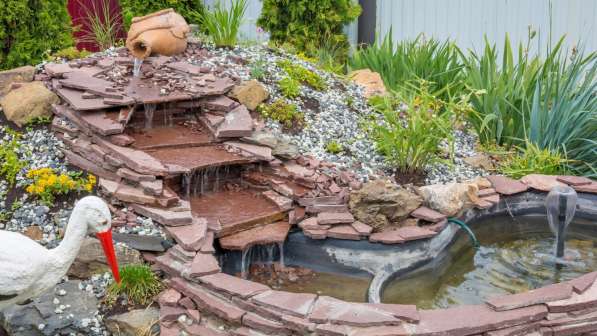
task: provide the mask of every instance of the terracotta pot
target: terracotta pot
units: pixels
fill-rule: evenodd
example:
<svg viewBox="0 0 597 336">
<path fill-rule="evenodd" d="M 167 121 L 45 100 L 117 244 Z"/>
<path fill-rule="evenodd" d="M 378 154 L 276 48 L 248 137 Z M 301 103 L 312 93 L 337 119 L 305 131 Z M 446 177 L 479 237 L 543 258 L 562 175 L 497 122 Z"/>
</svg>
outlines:
<svg viewBox="0 0 597 336">
<path fill-rule="evenodd" d="M 129 50 L 136 58 L 143 59 L 153 54 L 158 54 L 168 56 L 174 55 L 182 52 L 186 49 L 187 43 L 187 35 L 190 29 L 184 18 L 172 9 L 166 9 L 141 17 L 137 17 L 133 18 L 128 34 L 126 45 Z"/>
</svg>

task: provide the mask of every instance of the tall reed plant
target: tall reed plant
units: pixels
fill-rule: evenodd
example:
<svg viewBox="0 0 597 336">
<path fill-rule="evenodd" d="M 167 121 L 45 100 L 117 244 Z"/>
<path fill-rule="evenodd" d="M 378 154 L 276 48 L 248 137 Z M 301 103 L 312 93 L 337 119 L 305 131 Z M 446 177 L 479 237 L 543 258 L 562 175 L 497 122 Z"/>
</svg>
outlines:
<svg viewBox="0 0 597 336">
<path fill-rule="evenodd" d="M 505 147 L 523 144 L 526 130 L 525 125 L 529 117 L 533 97 L 537 81 L 545 78 L 561 63 L 561 48 L 563 37 L 542 61 L 539 55 L 531 56 L 527 53 L 533 36 L 529 35 L 527 45 L 519 44 L 516 56 L 508 35 L 505 39 L 501 61 L 495 44 L 491 44 L 486 39 L 483 54 L 477 54 L 472 52 L 467 56 L 463 56 L 465 67 L 465 74 L 464 78 L 466 87 L 477 94 L 471 98 L 471 102 L 476 112 L 469 116 L 469 120 L 476 130 L 482 143 L 489 144 L 494 142 Z"/>
<path fill-rule="evenodd" d="M 79 4 L 84 9 L 84 22 L 82 30 L 83 34 L 79 41 L 96 44 L 100 50 L 105 50 L 122 42 L 119 36 L 122 32 L 122 18 L 116 7 L 112 8 L 109 0 L 100 0 L 96 6 L 96 1 L 89 6 L 79 0 Z"/>
<path fill-rule="evenodd" d="M 593 52 L 588 55 L 577 54 L 572 57 L 570 63 L 564 61 L 553 71 L 538 79 L 534 91 L 528 124 L 527 139 L 542 149 L 564 153 L 572 161 L 568 162 L 569 167 L 575 174 L 597 177 L 597 52 Z"/>
<path fill-rule="evenodd" d="M 450 96 L 460 93 L 463 87 L 461 78 L 463 65 L 460 59 L 460 51 L 454 43 L 448 40 L 443 42 L 432 39 L 428 39 L 421 35 L 414 40 L 395 43 L 392 34 L 392 29 L 381 42 L 377 42 L 371 46 L 358 49 L 349 60 L 350 69 L 360 69 L 367 68 L 380 74 L 386 86 L 393 90 L 404 89 L 407 83 L 414 83 L 422 80 L 431 83 L 430 91 L 448 101 Z"/>
<path fill-rule="evenodd" d="M 232 0 L 229 9 L 224 8 L 220 2 L 217 2 L 213 10 L 205 10 L 200 16 L 200 23 L 213 41 L 216 46 L 231 48 L 237 44 L 239 31 L 248 6 L 247 0 Z"/>
</svg>

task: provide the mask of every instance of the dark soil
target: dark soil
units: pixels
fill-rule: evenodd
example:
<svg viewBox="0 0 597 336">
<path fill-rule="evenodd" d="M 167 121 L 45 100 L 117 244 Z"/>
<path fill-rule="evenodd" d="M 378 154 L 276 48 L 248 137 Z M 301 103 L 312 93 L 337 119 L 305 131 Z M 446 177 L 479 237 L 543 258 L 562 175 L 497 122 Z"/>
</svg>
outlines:
<svg viewBox="0 0 597 336">
<path fill-rule="evenodd" d="M 0 325 L 0 336 L 8 336 L 8 334 Z"/>
<path fill-rule="evenodd" d="M 120 297 L 112 306 L 108 306 L 103 303 L 100 308 L 100 314 L 104 315 L 104 319 L 108 317 L 125 313 L 134 310 L 141 309 L 145 309 L 148 307 L 146 306 L 138 304 L 121 305 L 122 300 Z M 157 303 L 154 302 L 151 306 L 158 307 Z M 0 336 L 4 336 L 1 333 Z"/>
<path fill-rule="evenodd" d="M 412 184 L 416 186 L 423 186 L 425 185 L 425 181 L 426 175 L 423 173 L 418 172 L 414 173 L 408 173 L 396 172 L 394 176 L 395 179 L 397 183 L 401 185 Z"/>
<path fill-rule="evenodd" d="M 320 110 L 320 104 L 318 100 L 314 98 L 310 97 L 303 97 L 302 99 L 304 108 L 318 113 Z"/>
</svg>

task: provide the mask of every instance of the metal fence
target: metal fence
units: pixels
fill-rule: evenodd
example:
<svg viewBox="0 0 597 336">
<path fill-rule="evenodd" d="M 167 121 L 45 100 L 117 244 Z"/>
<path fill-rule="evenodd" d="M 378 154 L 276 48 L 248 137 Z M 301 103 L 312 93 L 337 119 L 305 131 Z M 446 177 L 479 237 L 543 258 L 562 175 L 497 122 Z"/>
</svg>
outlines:
<svg viewBox="0 0 597 336">
<path fill-rule="evenodd" d="M 414 39 L 420 34 L 441 39 L 452 39 L 463 49 L 480 50 L 484 44 L 484 36 L 501 48 L 507 32 L 513 43 L 526 42 L 529 28 L 538 33 L 531 46 L 533 51 L 544 49 L 549 43 L 550 29 L 553 42 L 566 34 L 567 48 L 574 46 L 580 40 L 587 51 L 597 50 L 597 0 L 363 0 L 375 1 L 376 15 L 369 16 L 376 19 L 362 24 L 375 26 L 378 37 L 384 37 L 392 28 L 394 40 Z M 265 40 L 265 36 L 257 30 L 256 22 L 261 12 L 262 0 L 248 0 L 248 7 L 241 33 L 242 38 L 255 41 Z M 357 22 L 345 28 L 351 42 L 355 45 L 358 38 Z M 219 0 L 203 0 L 207 6 L 212 6 Z M 223 5 L 228 5 L 231 0 L 222 0 Z"/>
<path fill-rule="evenodd" d="M 533 41 L 531 51 L 544 50 L 549 45 L 550 30 L 552 43 L 566 34 L 566 48 L 574 47 L 580 40 L 586 51 L 593 51 L 597 49 L 597 0 L 392 0 L 377 0 L 377 18 L 376 29 L 379 38 L 384 36 L 392 29 L 394 40 L 414 39 L 421 33 L 440 39 L 452 38 L 462 49 L 482 50 L 484 43 L 484 35 L 501 49 L 506 32 L 514 43 L 526 43 L 529 27 L 538 34 Z"/>
</svg>

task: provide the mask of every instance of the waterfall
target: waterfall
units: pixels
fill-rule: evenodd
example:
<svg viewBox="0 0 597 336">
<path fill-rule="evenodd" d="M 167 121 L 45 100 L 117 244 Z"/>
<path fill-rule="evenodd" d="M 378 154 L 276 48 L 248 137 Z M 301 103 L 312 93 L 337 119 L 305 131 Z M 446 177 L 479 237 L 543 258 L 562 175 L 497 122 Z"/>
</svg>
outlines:
<svg viewBox="0 0 597 336">
<path fill-rule="evenodd" d="M 281 268 L 284 268 L 285 266 L 284 253 L 284 242 L 279 242 L 278 244 L 277 242 L 279 253 L 279 261 Z"/>
<path fill-rule="evenodd" d="M 153 124 L 153 119 L 157 106 L 157 104 L 153 103 L 146 103 L 145 105 L 144 103 L 145 121 L 145 128 L 147 129 L 151 129 Z"/>
<path fill-rule="evenodd" d="M 143 63 L 143 59 L 135 58 L 134 61 L 133 72 L 133 76 L 135 77 L 139 77 L 142 63 Z"/>
<path fill-rule="evenodd" d="M 250 247 L 243 250 L 242 249 L 241 266 L 241 278 L 243 279 L 247 279 L 249 267 L 250 267 L 251 260 L 249 259 L 250 253 L 249 253 L 252 249 L 252 247 Z"/>
</svg>

